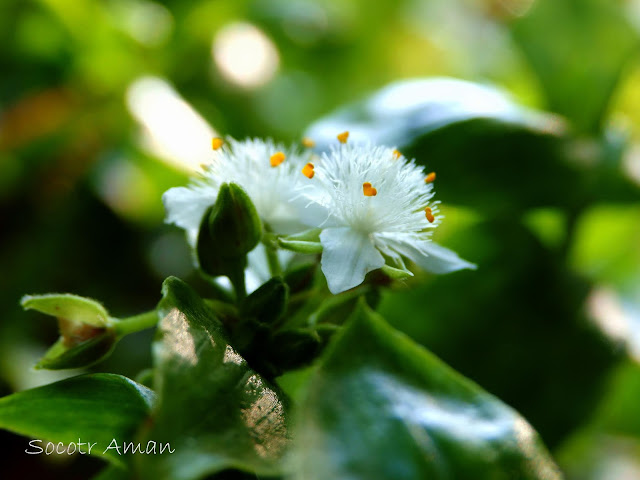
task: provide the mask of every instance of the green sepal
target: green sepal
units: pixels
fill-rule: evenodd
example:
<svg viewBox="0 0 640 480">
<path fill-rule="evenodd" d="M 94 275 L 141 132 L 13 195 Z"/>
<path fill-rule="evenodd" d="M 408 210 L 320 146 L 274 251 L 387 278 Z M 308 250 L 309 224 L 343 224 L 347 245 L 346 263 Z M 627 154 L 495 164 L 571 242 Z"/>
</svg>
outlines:
<svg viewBox="0 0 640 480">
<path fill-rule="evenodd" d="M 281 248 L 298 253 L 307 254 L 317 254 L 322 252 L 323 250 L 321 243 L 317 242 L 283 239 L 285 238 L 278 238 L 278 244 Z"/>
<path fill-rule="evenodd" d="M 289 292 L 289 287 L 281 277 L 273 277 L 248 296 L 244 301 L 241 310 L 241 316 L 247 318 L 254 318 L 260 322 L 266 324 L 270 324 L 281 318 L 287 308 Z"/>
<path fill-rule="evenodd" d="M 71 347 L 65 345 L 65 339 L 62 337 L 51 347 L 47 351 L 41 359 L 35 366 L 36 369 L 47 369 L 52 370 L 67 369 L 87 367 L 99 362 L 108 356 L 112 351 L 117 343 L 118 339 L 114 332 L 107 330 L 103 330 L 102 332 L 87 340 L 76 344 Z"/>
<path fill-rule="evenodd" d="M 27 295 L 23 296 L 20 302 L 21 306 L 26 310 L 32 309 L 51 316 L 98 327 L 108 327 L 111 323 L 107 310 L 98 302 L 92 299 L 70 294 L 45 294 L 43 295 Z"/>
<path fill-rule="evenodd" d="M 305 230 L 305 231 L 294 234 L 279 237 L 279 239 L 282 239 L 290 241 L 301 241 L 319 243 L 320 241 L 320 234 L 323 229 L 315 228 L 313 229 Z"/>
<path fill-rule="evenodd" d="M 277 238 L 278 245 L 284 249 L 304 254 L 316 254 L 321 253 L 323 249 L 320 240 L 321 229 L 311 229 L 299 233 L 286 236 L 281 236 Z"/>
<path fill-rule="evenodd" d="M 70 294 L 47 294 L 45 295 L 26 295 L 21 300 L 21 305 L 26 309 L 31 309 L 57 317 L 60 338 L 45 354 L 35 367 L 37 369 L 47 369 L 54 370 L 86 367 L 95 364 L 109 355 L 120 338 L 115 330 L 118 320 L 110 317 L 107 311 L 101 304 L 94 300 Z"/>
<path fill-rule="evenodd" d="M 259 242 L 262 236 L 262 225 L 254 205 L 244 190 L 235 183 L 221 185 L 215 204 L 206 211 L 201 223 L 197 244 L 196 252 L 200 266 L 205 273 L 214 276 L 224 275 L 235 276 L 246 267 L 246 256 Z"/>
<path fill-rule="evenodd" d="M 381 269 L 382 273 L 383 273 L 387 276 L 392 279 L 399 280 L 405 279 L 413 276 L 413 273 L 405 269 L 392 267 L 388 265 L 384 265 Z"/>
</svg>

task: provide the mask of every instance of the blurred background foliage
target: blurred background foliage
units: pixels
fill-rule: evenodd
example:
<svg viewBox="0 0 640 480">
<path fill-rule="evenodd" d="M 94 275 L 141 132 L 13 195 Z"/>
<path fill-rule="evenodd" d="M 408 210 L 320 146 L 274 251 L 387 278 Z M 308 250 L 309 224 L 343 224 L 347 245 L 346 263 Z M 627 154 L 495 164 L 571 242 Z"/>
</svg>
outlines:
<svg viewBox="0 0 640 480">
<path fill-rule="evenodd" d="M 2 0 L 0 6 L 0 395 L 35 386 L 78 372 L 35 372 L 30 368 L 57 336 L 55 321 L 18 309 L 23 293 L 71 292 L 100 299 L 115 316 L 138 313 L 157 304 L 161 280 L 172 273 L 198 285 L 182 233 L 163 224 L 162 191 L 181 183 L 210 157 L 210 137 L 217 134 L 298 140 L 307 130 L 321 145 L 346 126 L 358 137 L 393 143 L 438 174 L 436 187 L 446 218 L 435 239 L 478 264 L 480 269 L 437 278 L 424 276 L 384 294 L 380 311 L 390 322 L 519 411 L 537 428 L 570 480 L 640 479 L 640 124 L 640 1 L 636 0 L 146 0 Z M 24 439 L 0 432 L 13 446 L 1 452 L 8 477 L 84 478 L 99 467 L 95 460 L 26 457 Z M 149 363 L 149 333 L 127 337 L 98 369 L 133 376 Z M 384 88 L 403 79 L 452 77 L 478 83 L 397 83 L 395 94 Z"/>
</svg>

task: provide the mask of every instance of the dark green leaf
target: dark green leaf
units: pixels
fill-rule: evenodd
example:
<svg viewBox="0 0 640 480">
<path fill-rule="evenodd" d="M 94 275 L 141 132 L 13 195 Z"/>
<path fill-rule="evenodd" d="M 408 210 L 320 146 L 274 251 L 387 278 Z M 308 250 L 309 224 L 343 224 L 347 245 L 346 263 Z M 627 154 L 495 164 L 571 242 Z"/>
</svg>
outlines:
<svg viewBox="0 0 640 480">
<path fill-rule="evenodd" d="M 609 0 L 538 0 L 530 13 L 513 24 L 513 35 L 532 66 L 539 79 L 551 109 L 569 117 L 580 131 L 595 132 L 601 127 L 608 104 L 623 70 L 636 52 L 638 47 L 638 35 L 626 17 L 622 3 Z"/>
<path fill-rule="evenodd" d="M 434 356 L 388 326 L 384 321 L 361 304 L 343 333 L 333 346 L 312 379 L 298 418 L 295 466 L 298 479 L 323 479 L 434 479 L 460 480 L 505 479 L 560 479 L 560 474 L 535 432 L 523 418 L 500 401 L 454 371 Z"/>
<path fill-rule="evenodd" d="M 439 199 L 445 202 L 468 205 L 474 208 L 482 208 L 485 213 L 517 211 L 526 208 L 543 206 L 574 205 L 582 201 L 584 195 L 580 167 L 565 161 L 564 127 L 557 118 L 533 112 L 517 104 L 503 93 L 490 87 L 452 79 L 418 79 L 391 84 L 362 101 L 344 108 L 320 120 L 310 127 L 307 134 L 317 140 L 320 149 L 326 149 L 331 144 L 338 144 L 335 135 L 345 129 L 351 132 L 350 143 L 364 140 L 396 147 L 408 158 L 415 158 L 429 170 L 437 172 L 436 191 Z"/>
<path fill-rule="evenodd" d="M 89 453 L 105 457 L 112 461 L 120 463 L 123 457 L 113 448 L 106 450 L 114 439 L 120 447 L 125 442 L 131 442 L 138 427 L 147 419 L 154 396 L 152 391 L 125 377 L 112 374 L 92 374 L 75 377 L 40 387 L 16 393 L 0 399 L 0 427 L 36 439 L 55 442 L 72 443 L 85 442 L 96 443 Z M 88 453 L 88 445 L 80 447 Z"/>
<path fill-rule="evenodd" d="M 528 230 L 511 219 L 481 223 L 448 240 L 448 244 L 465 257 L 472 258 L 481 266 L 481 270 L 439 277 L 423 283 L 415 288 L 386 295 L 380 305 L 380 313 L 395 327 L 409 335 L 463 374 L 472 379 L 523 414 L 539 433 L 550 448 L 554 448 L 592 415 L 600 399 L 609 374 L 624 354 L 623 348 L 604 336 L 585 314 L 585 303 L 591 287 L 585 279 L 568 270 L 557 253 L 545 247 Z"/>
<path fill-rule="evenodd" d="M 195 479 L 229 468 L 245 469 L 263 474 L 274 474 L 281 470 L 280 461 L 288 442 L 287 423 L 283 398 L 277 389 L 248 367 L 246 362 L 227 341 L 225 331 L 213 312 L 185 283 L 173 277 L 166 280 L 163 286 L 164 297 L 159 306 L 163 319 L 158 327 L 161 337 L 154 345 L 156 375 L 154 383 L 159 395 L 158 407 L 153 416 L 153 426 L 146 434 L 148 438 L 160 442 L 170 442 L 176 453 L 154 457 L 138 457 L 142 478 L 180 480 Z"/>
</svg>

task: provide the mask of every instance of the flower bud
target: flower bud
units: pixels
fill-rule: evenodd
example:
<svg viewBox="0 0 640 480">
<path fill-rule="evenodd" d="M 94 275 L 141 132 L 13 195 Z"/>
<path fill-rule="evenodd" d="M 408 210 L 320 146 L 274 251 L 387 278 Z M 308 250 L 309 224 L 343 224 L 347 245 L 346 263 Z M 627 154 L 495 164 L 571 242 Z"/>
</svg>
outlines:
<svg viewBox="0 0 640 480">
<path fill-rule="evenodd" d="M 264 324 L 270 324 L 281 318 L 287 308 L 289 288 L 282 278 L 278 277 L 273 277 L 248 296 L 244 301 L 241 311 L 241 316 L 247 318 L 253 318 Z"/>
<path fill-rule="evenodd" d="M 206 273 L 213 276 L 228 275 L 244 269 L 246 265 L 246 254 L 256 247 L 262 236 L 262 227 L 260 219 L 252 202 L 242 188 L 234 183 L 221 185 L 215 204 L 207 210 L 201 222 L 196 251 L 201 269 Z"/>
</svg>

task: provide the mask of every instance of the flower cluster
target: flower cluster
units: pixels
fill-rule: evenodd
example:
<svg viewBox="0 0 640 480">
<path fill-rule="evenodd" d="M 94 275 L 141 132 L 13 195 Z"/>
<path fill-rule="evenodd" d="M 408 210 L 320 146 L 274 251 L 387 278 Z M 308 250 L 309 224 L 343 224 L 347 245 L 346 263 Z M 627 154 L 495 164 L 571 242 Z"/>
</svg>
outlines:
<svg viewBox="0 0 640 480">
<path fill-rule="evenodd" d="M 446 273 L 476 266 L 458 257 L 456 253 L 432 242 L 430 236 L 442 219 L 438 209 L 438 202 L 433 201 L 435 173 L 428 173 L 395 149 L 381 146 L 347 144 L 348 132 L 338 135 L 340 144 L 318 157 L 309 150 L 287 149 L 281 145 L 257 139 L 242 141 L 214 139 L 214 160 L 190 186 L 169 189 L 163 198 L 167 212 L 167 222 L 178 225 L 187 231 L 190 242 L 194 245 L 204 212 L 215 201 L 218 190 L 223 183 L 236 183 L 246 190 L 263 222 L 272 233 L 283 235 L 299 232 L 309 227 L 320 230 L 319 239 L 322 249 L 321 265 L 331 293 L 339 293 L 361 284 L 368 272 L 388 266 L 410 274 L 405 265 L 406 258 L 423 269 L 436 273 Z M 304 140 L 303 145 L 311 146 L 310 141 Z"/>
</svg>

